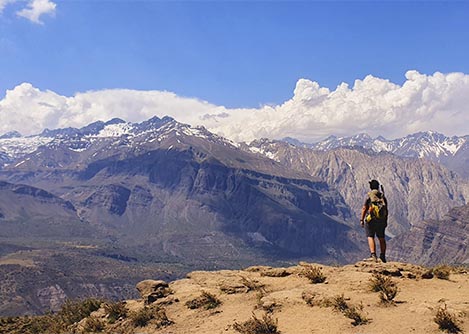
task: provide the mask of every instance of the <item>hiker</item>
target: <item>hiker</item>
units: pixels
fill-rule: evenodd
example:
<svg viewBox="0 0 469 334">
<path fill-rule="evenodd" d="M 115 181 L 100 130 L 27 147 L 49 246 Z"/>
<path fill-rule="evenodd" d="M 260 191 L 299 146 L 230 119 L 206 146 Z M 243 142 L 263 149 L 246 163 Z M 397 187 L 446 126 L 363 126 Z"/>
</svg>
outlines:
<svg viewBox="0 0 469 334">
<path fill-rule="evenodd" d="M 377 262 L 375 236 L 376 235 L 379 241 L 380 247 L 380 255 L 379 257 L 383 263 L 386 263 L 386 250 L 385 229 L 387 226 L 388 211 L 387 206 L 387 200 L 384 194 L 384 189 L 382 185 L 379 191 L 380 185 L 377 180 L 372 180 L 368 182 L 372 191 L 368 192 L 366 200 L 362 208 L 360 223 L 365 229 L 372 260 Z"/>
</svg>

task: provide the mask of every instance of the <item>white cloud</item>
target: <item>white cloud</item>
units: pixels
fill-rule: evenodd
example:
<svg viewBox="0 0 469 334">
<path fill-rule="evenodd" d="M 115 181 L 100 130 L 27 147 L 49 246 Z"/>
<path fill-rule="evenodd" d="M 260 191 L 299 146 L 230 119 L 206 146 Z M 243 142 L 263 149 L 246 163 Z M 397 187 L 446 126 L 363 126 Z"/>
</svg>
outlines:
<svg viewBox="0 0 469 334">
<path fill-rule="evenodd" d="M 43 15 L 55 15 L 56 5 L 55 3 L 49 0 L 31 0 L 27 7 L 17 12 L 17 15 L 25 18 L 35 23 L 40 24 L 44 23 L 39 19 Z"/>
<path fill-rule="evenodd" d="M 3 11 L 7 5 L 16 1 L 18 0 L 0 0 L 0 13 L 1 15 Z"/>
<path fill-rule="evenodd" d="M 280 138 L 288 136 L 311 142 L 331 134 L 340 135 L 350 135 L 361 132 L 393 138 L 419 131 L 434 130 L 449 135 L 469 135 L 469 75 L 458 73 L 425 75 L 414 71 L 408 71 L 403 86 L 370 75 L 362 80 L 356 80 L 351 88 L 346 84 L 342 84 L 332 91 L 310 80 L 302 79 L 298 81 L 292 98 L 280 105 L 263 107 L 255 109 L 230 109 L 193 98 L 184 98 L 170 92 L 158 91 L 108 90 L 80 93 L 70 97 L 61 96 L 51 91 L 42 91 L 27 83 L 22 84 L 7 92 L 5 98 L 0 101 L 0 133 L 17 130 L 24 134 L 38 133 L 44 129 L 70 126 L 80 127 L 97 120 L 108 120 L 116 116 L 131 122 L 141 121 L 156 115 L 160 117 L 168 115 L 179 121 L 195 125 L 203 125 L 212 131 L 237 141 L 249 141 L 259 137 Z"/>
</svg>

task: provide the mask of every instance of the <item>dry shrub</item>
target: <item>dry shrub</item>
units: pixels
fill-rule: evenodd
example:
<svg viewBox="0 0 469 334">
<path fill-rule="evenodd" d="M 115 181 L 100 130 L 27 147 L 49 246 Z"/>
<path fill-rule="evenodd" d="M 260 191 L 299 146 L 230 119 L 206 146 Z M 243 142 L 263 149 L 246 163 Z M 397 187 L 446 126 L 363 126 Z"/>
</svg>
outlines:
<svg viewBox="0 0 469 334">
<path fill-rule="evenodd" d="M 56 313 L 52 313 L 41 316 L 34 316 L 14 317 L 4 318 L 0 320 L 0 334 L 33 334 L 56 333 L 70 333 L 69 327 L 74 324 L 90 316 L 91 313 L 99 309 L 103 301 L 95 298 L 88 298 L 90 299 L 78 300 L 67 300 L 62 306 L 60 310 Z"/>
<path fill-rule="evenodd" d="M 452 269 L 450 266 L 446 265 L 438 265 L 432 269 L 432 273 L 438 278 L 440 279 L 449 280 L 449 277 L 451 273 Z"/>
<path fill-rule="evenodd" d="M 156 328 L 166 327 L 169 326 L 174 323 L 173 321 L 168 318 L 166 312 L 164 308 L 158 307 L 154 307 L 156 324 Z"/>
<path fill-rule="evenodd" d="M 43 316 L 39 316 L 9 317 L 0 319 L 0 334 L 32 334 L 55 333 L 59 333 L 65 330 L 64 324 L 58 321 L 55 316 L 51 315 L 45 315 Z"/>
<path fill-rule="evenodd" d="M 397 294 L 398 291 L 397 286 L 391 278 L 378 273 L 372 276 L 370 280 L 370 289 L 375 292 L 379 292 L 380 301 L 384 304 L 389 304 L 393 303 L 393 300 Z"/>
<path fill-rule="evenodd" d="M 90 316 L 91 313 L 98 310 L 103 302 L 103 300 L 92 298 L 88 298 L 90 299 L 71 301 L 73 300 L 67 300 L 62 306 L 60 310 L 56 313 L 57 320 L 61 321 L 65 326 L 73 324 L 78 322 L 85 318 Z"/>
<path fill-rule="evenodd" d="M 126 307 L 124 302 L 117 302 L 115 303 L 105 303 L 104 306 L 105 311 L 108 316 L 108 319 L 109 323 L 113 323 L 119 319 L 122 318 L 126 318 L 127 316 L 128 310 Z"/>
<path fill-rule="evenodd" d="M 338 295 L 331 298 L 331 305 L 334 309 L 334 310 L 342 312 L 343 312 L 350 307 L 349 306 L 346 301 L 344 295 Z"/>
<path fill-rule="evenodd" d="M 84 331 L 88 333 L 92 333 L 101 332 L 105 329 L 105 325 L 104 324 L 100 319 L 92 317 L 88 317 L 90 318 L 87 318 L 84 324 Z"/>
<path fill-rule="evenodd" d="M 166 327 L 174 323 L 167 317 L 165 309 L 161 307 L 157 306 L 145 306 L 137 311 L 131 312 L 129 315 L 132 324 L 137 327 L 146 327 L 151 321 L 157 328 Z"/>
<path fill-rule="evenodd" d="M 201 295 L 201 296 L 187 302 L 186 301 L 186 306 L 191 309 L 195 309 L 202 308 L 202 307 L 207 310 L 215 308 L 219 306 L 222 302 L 214 295 L 205 291 L 203 291 Z"/>
<path fill-rule="evenodd" d="M 145 327 L 155 316 L 153 308 L 151 307 L 144 306 L 144 307 L 137 311 L 131 312 L 129 316 L 130 319 L 133 325 L 137 327 Z"/>
<path fill-rule="evenodd" d="M 234 329 L 242 334 L 279 334 L 280 332 L 278 329 L 278 323 L 277 319 L 273 319 L 271 315 L 267 314 L 263 315 L 262 319 L 257 318 L 253 313 L 252 318 L 243 323 L 235 323 L 233 326 Z"/>
<path fill-rule="evenodd" d="M 316 296 L 316 293 L 308 291 L 304 291 L 302 294 L 302 298 L 309 306 L 313 306 L 315 305 L 315 301 L 314 300 Z"/>
<path fill-rule="evenodd" d="M 365 324 L 370 321 L 363 315 L 363 306 L 361 303 L 359 306 L 351 305 L 346 301 L 343 295 L 334 296 L 330 301 L 334 310 L 339 311 L 345 315 L 349 319 L 353 320 L 352 325 L 356 326 Z"/>
<path fill-rule="evenodd" d="M 247 292 L 254 291 L 264 291 L 265 285 L 261 283 L 256 280 L 252 280 L 245 277 L 241 277 L 241 282 L 247 289 L 246 293 Z"/>
<path fill-rule="evenodd" d="M 301 275 L 309 279 L 311 283 L 315 284 L 320 283 L 326 282 L 326 278 L 322 272 L 321 268 L 317 266 L 307 265 L 308 266 L 304 266 L 304 267 L 300 274 Z"/>
<path fill-rule="evenodd" d="M 256 308 L 262 308 L 263 305 L 263 301 L 262 300 L 265 296 L 265 291 L 257 291 L 256 296 Z"/>
<path fill-rule="evenodd" d="M 440 330 L 443 331 L 450 333 L 457 333 L 462 332 L 462 331 L 459 326 L 458 322 L 456 318 L 453 314 L 449 313 L 445 304 L 444 308 L 442 307 L 439 308 L 434 318 L 435 323 L 438 324 Z"/>
</svg>

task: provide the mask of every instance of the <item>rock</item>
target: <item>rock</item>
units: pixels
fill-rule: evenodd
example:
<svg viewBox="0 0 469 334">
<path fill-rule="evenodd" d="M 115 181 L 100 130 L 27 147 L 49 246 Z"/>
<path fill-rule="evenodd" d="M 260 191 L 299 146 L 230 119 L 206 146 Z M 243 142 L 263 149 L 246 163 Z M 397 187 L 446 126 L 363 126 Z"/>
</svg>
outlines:
<svg viewBox="0 0 469 334">
<path fill-rule="evenodd" d="M 285 277 L 291 275 L 291 272 L 290 272 L 283 268 L 272 268 L 272 269 L 264 271 L 260 273 L 261 276 L 276 277 Z"/>
<path fill-rule="evenodd" d="M 172 293 L 171 289 L 170 289 L 168 284 L 164 281 L 160 280 L 145 280 L 140 282 L 135 286 L 144 300 L 146 304 L 150 304 L 154 302 L 158 299 L 163 298 L 167 296 Z"/>
<path fill-rule="evenodd" d="M 422 279 L 432 279 L 434 276 L 431 270 L 429 271 L 428 271 L 422 274 Z"/>
</svg>

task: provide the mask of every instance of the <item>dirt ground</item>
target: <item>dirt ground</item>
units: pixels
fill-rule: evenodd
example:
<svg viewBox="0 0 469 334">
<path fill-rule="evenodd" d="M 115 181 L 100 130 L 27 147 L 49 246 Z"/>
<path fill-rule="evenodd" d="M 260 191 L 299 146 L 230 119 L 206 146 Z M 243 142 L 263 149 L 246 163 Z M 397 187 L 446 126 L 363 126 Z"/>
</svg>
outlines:
<svg viewBox="0 0 469 334">
<path fill-rule="evenodd" d="M 323 333 L 381 334 L 410 333 L 441 333 L 434 319 L 439 308 L 445 308 L 447 312 L 455 317 L 463 333 L 469 333 L 469 275 L 466 268 L 453 269 L 448 279 L 430 278 L 425 279 L 421 277 L 428 269 L 408 264 L 392 262 L 386 264 L 363 261 L 352 265 L 336 267 L 305 263 L 288 268 L 252 267 L 239 271 L 191 272 L 186 278 L 170 283 L 173 294 L 156 302 L 164 305 L 168 318 L 174 322 L 171 326 L 158 328 L 152 323 L 143 328 L 136 328 L 134 333 L 159 334 L 214 334 L 223 333 L 230 334 L 239 333 L 235 328 L 234 323 L 242 324 L 254 316 L 261 319 L 265 314 L 277 322 L 280 333 L 302 334 Z M 398 289 L 397 294 L 390 303 L 382 303 L 378 293 L 370 290 L 370 279 L 377 273 L 389 277 Z M 352 320 L 330 305 L 330 301 L 342 296 L 349 306 L 356 306 L 360 316 L 369 320 L 365 324 L 353 325 Z M 221 301 L 221 305 L 212 309 L 189 309 L 185 303 L 200 296 L 203 290 L 215 296 Z M 323 283 L 314 284 L 302 274 L 307 268 L 318 267 L 326 279 Z M 143 307 L 143 300 L 127 301 L 127 307 L 133 311 Z M 304 295 L 313 296 L 311 306 L 303 299 Z"/>
</svg>

